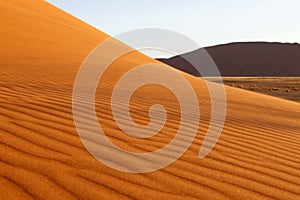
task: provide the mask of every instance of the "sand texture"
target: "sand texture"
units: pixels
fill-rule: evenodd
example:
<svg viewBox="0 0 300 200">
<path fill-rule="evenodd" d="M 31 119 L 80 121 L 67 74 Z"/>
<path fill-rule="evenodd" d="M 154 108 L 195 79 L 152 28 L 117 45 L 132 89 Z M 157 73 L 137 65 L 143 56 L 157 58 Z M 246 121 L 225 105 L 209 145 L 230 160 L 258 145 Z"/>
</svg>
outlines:
<svg viewBox="0 0 300 200">
<path fill-rule="evenodd" d="M 198 153 L 210 121 L 211 103 L 204 80 L 180 72 L 190 83 L 196 92 L 200 109 L 200 122 L 195 139 L 190 147 L 179 160 L 161 170 L 144 174 L 130 174 L 111 169 L 94 158 L 84 147 L 75 128 L 72 112 L 72 91 L 77 71 L 84 59 L 95 46 L 109 36 L 97 30 L 43 1 L 35 0 L 1 0 L 0 5 L 0 56 L 0 178 L 0 199 L 175 199 L 300 199 L 300 104 L 226 86 L 227 98 L 227 117 L 221 137 L 212 152 L 205 159 L 198 159 Z M 152 62 L 157 62 L 133 50 L 112 64 L 101 80 L 96 97 L 96 106 L 99 122 L 112 142 L 120 147 L 132 152 L 147 152 L 156 150 L 167 144 L 176 134 L 180 118 L 179 105 L 171 91 L 159 85 L 150 85 L 142 87 L 134 94 L 130 102 L 131 116 L 137 123 L 145 124 L 149 123 L 148 106 L 158 102 L 162 104 L 168 112 L 167 122 L 161 132 L 150 139 L 138 139 L 122 133 L 111 115 L 110 100 L 114 85 L 123 74 L 137 65 Z M 165 65 L 161 67 L 175 70 Z M 167 79 L 167 74 L 159 74 Z M 89 119 L 88 111 L 85 118 Z"/>
</svg>

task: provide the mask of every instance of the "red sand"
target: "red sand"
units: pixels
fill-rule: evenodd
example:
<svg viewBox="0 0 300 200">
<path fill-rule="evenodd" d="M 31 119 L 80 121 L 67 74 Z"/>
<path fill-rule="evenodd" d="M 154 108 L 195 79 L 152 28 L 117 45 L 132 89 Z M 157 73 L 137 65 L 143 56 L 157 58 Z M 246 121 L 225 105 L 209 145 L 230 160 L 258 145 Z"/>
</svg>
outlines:
<svg viewBox="0 0 300 200">
<path fill-rule="evenodd" d="M 171 165 L 161 170 L 145 174 L 130 174 L 117 171 L 102 164 L 87 152 L 77 134 L 72 115 L 72 89 L 76 74 L 83 60 L 94 47 L 108 36 L 43 1 L 33 0 L 5 0 L 0 3 L 1 34 L 0 65 L 0 139 L 1 143 L 0 158 L 0 195 L 1 199 L 125 199 L 296 199 L 300 199 L 300 122 L 300 104 L 254 93 L 226 87 L 228 98 L 227 118 L 223 132 L 213 151 L 205 159 L 198 159 L 198 153 L 209 123 L 210 114 L 210 100 L 203 80 L 182 73 L 197 91 L 201 113 L 200 125 L 197 136 L 189 149 L 181 158 Z M 141 140 L 129 138 L 118 129 L 111 116 L 109 105 L 109 96 L 117 79 L 124 73 L 136 65 L 155 61 L 137 52 L 133 52 L 114 63 L 103 78 L 101 102 L 97 101 L 96 109 L 105 108 L 107 112 L 99 113 L 99 117 L 107 117 L 101 122 L 111 140 L 124 149 L 143 152 L 157 149 L 165 145 L 176 133 L 180 116 L 176 100 L 169 101 L 175 97 L 167 90 L 158 86 L 144 87 L 132 97 L 131 108 L 136 111 L 132 118 L 139 117 L 140 124 L 148 121 L 148 105 L 159 100 L 168 110 L 172 110 L 165 127 L 160 134 L 148 140 Z M 147 102 L 143 102 L 143 94 L 150 98 Z"/>
</svg>

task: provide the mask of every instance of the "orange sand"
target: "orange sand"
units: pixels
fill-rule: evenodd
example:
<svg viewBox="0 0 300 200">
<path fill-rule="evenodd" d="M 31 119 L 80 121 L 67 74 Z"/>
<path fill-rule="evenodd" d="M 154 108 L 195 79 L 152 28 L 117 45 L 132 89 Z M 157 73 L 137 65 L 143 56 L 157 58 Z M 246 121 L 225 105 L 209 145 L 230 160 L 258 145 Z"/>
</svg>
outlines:
<svg viewBox="0 0 300 200">
<path fill-rule="evenodd" d="M 197 136 L 189 149 L 181 158 L 171 165 L 159 171 L 143 174 L 130 174 L 117 171 L 102 164 L 89 154 L 81 142 L 75 128 L 72 113 L 72 89 L 76 74 L 83 60 L 94 47 L 108 36 L 43 1 L 35 0 L 1 0 L 0 5 L 0 53 L 1 57 L 0 64 L 0 195 L 1 199 L 138 199 L 300 199 L 300 104 L 233 88 L 226 87 L 228 102 L 227 118 L 223 132 L 213 151 L 205 159 L 198 159 L 198 153 L 209 123 L 210 102 L 204 81 L 182 73 L 199 93 L 197 93 L 201 110 L 201 120 Z M 131 109 L 136 111 L 131 116 L 144 125 L 148 122 L 148 106 L 158 101 L 171 111 L 165 128 L 156 136 L 148 140 L 136 139 L 126 136 L 118 129 L 110 114 L 109 97 L 116 80 L 124 73 L 136 65 L 155 61 L 137 52 L 132 52 L 114 63 L 103 78 L 98 95 L 101 100 L 97 101 L 98 116 L 107 134 L 114 143 L 125 149 L 137 152 L 153 151 L 167 144 L 176 132 L 180 115 L 178 111 L 178 104 L 171 92 L 160 86 L 150 86 L 141 88 L 132 98 Z"/>
</svg>

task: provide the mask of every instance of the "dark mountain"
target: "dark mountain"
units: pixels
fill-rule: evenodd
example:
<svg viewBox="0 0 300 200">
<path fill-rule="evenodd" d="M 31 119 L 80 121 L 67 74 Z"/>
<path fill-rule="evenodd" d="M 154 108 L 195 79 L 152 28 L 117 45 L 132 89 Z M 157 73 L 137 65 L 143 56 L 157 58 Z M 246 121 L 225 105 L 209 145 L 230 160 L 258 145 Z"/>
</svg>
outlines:
<svg viewBox="0 0 300 200">
<path fill-rule="evenodd" d="M 256 42 L 241 42 L 237 43 L 232 43 L 208 47 L 204 48 L 208 53 L 217 65 L 222 76 L 300 76 L 300 45 L 296 43 L 291 44 L 289 43 L 278 43 Z M 158 59 L 158 60 L 195 76 L 200 76 L 198 72 L 194 68 L 194 67 L 180 56 L 176 56 L 168 59 Z M 196 58 L 201 50 L 196 50 L 189 53 L 183 54 Z"/>
</svg>

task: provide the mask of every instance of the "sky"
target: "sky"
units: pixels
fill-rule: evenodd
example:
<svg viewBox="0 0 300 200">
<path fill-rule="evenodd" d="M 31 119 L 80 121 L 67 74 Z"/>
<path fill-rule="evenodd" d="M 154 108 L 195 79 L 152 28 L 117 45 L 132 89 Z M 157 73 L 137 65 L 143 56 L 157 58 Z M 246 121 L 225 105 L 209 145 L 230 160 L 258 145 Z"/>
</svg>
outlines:
<svg viewBox="0 0 300 200">
<path fill-rule="evenodd" d="M 155 0 L 148 1 L 144 0 L 60 0 L 47 0 L 51 3 L 77 17 L 104 32 L 112 36 L 128 31 L 141 28 L 162 28 L 178 32 L 196 41 L 199 45 L 203 47 L 233 42 L 246 41 L 258 41 L 300 43 L 300 1 L 296 0 L 254 0 L 250 1 L 234 0 Z"/>
</svg>

